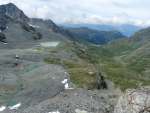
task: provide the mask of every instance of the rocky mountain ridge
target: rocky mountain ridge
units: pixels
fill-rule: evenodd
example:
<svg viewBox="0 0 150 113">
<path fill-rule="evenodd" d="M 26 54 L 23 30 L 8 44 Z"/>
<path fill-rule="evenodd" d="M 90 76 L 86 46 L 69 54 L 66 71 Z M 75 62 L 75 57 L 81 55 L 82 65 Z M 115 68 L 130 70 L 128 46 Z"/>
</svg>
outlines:
<svg viewBox="0 0 150 113">
<path fill-rule="evenodd" d="M 0 7 L 0 29 L 2 30 L 6 29 L 6 25 L 9 20 L 12 19 L 16 21 L 23 22 L 28 22 L 29 20 L 29 19 L 24 13 L 24 12 L 17 8 L 13 3 L 8 3 L 10 4 L 2 5 Z"/>
</svg>

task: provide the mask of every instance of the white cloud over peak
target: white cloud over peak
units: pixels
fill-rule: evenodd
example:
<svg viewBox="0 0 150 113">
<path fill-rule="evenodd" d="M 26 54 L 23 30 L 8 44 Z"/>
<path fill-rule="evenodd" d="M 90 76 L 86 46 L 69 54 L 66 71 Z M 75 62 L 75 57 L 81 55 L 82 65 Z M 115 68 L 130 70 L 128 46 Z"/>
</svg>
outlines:
<svg viewBox="0 0 150 113">
<path fill-rule="evenodd" d="M 25 12 L 25 14 L 29 16 L 29 17 L 33 17 L 47 19 L 51 19 L 56 22 L 59 23 L 98 23 L 98 24 L 102 23 L 117 24 L 115 23 L 121 24 L 125 23 L 130 23 L 138 25 L 150 25 L 150 16 L 148 11 L 150 10 L 150 0 L 28 0 L 0 0 L 0 4 L 3 4 L 11 2 L 14 3 L 21 9 Z"/>
</svg>

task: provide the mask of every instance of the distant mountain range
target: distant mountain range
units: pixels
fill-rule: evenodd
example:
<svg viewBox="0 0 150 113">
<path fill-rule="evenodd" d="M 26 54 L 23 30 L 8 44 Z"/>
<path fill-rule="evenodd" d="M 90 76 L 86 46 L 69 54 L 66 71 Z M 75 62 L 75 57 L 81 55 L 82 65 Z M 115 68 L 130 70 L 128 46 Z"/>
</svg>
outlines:
<svg viewBox="0 0 150 113">
<path fill-rule="evenodd" d="M 87 28 L 83 27 L 81 28 L 68 28 L 68 30 L 74 37 L 78 42 L 86 42 L 96 44 L 105 44 L 114 40 L 116 40 L 122 38 L 126 38 L 123 34 L 117 31 L 100 31 Z"/>
<path fill-rule="evenodd" d="M 50 39 L 61 40 L 70 40 L 74 41 L 90 43 L 99 44 L 105 44 L 109 42 L 113 41 L 117 39 L 125 38 L 127 37 L 123 34 L 129 35 L 133 34 L 133 33 L 142 28 L 136 26 L 130 25 L 122 25 L 118 26 L 106 25 L 94 25 L 88 24 L 82 25 L 78 24 L 74 25 L 72 24 L 68 25 L 64 25 L 63 27 L 57 25 L 51 20 L 45 20 L 33 18 L 30 18 L 25 15 L 24 12 L 11 3 L 8 4 L 0 6 L 0 30 L 1 32 L 0 37 L 0 41 L 5 42 L 11 43 L 24 42 L 29 42 L 33 41 Z M 87 26 L 85 27 L 80 27 L 82 26 Z"/>
<path fill-rule="evenodd" d="M 102 31 L 94 30 L 87 28 L 81 28 L 77 29 L 69 28 L 65 28 L 57 25 L 51 20 L 45 20 L 33 18 L 30 18 L 25 15 L 23 11 L 16 7 L 14 4 L 10 3 L 9 4 L 3 5 L 0 6 L 0 29 L 1 33 L 0 37 L 0 41 L 3 42 L 7 43 L 8 45 L 11 44 L 16 45 L 16 43 L 19 42 L 17 45 L 23 43 L 28 42 L 26 43 L 37 41 L 50 39 L 53 40 L 67 40 L 83 42 L 89 43 L 100 44 L 104 44 L 119 38 L 124 38 L 125 36 L 120 33 L 121 32 L 116 31 L 115 32 L 113 28 L 111 31 Z M 59 33 L 59 37 L 58 35 Z"/>
<path fill-rule="evenodd" d="M 103 24 L 61 24 L 61 26 L 64 26 L 66 28 L 75 28 L 86 27 L 90 29 L 102 31 L 114 31 L 115 30 L 120 32 L 124 35 L 128 37 L 129 37 L 139 30 L 143 28 L 142 27 L 130 24 L 125 24 L 119 25 L 115 24 L 117 25 L 113 24 L 115 25 Z"/>
</svg>

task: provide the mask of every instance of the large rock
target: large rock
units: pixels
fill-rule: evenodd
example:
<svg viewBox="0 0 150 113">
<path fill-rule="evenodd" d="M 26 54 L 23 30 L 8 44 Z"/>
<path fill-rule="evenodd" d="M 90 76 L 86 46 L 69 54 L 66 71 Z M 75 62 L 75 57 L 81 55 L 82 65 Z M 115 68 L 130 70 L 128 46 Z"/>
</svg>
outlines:
<svg viewBox="0 0 150 113">
<path fill-rule="evenodd" d="M 150 87 L 148 88 L 143 88 L 139 89 L 127 90 L 126 93 L 121 96 L 119 100 L 117 105 L 116 105 L 114 113 L 150 113 Z"/>
<path fill-rule="evenodd" d="M 1 33 L 0 34 L 0 41 L 4 41 L 6 39 L 5 34 Z"/>
</svg>

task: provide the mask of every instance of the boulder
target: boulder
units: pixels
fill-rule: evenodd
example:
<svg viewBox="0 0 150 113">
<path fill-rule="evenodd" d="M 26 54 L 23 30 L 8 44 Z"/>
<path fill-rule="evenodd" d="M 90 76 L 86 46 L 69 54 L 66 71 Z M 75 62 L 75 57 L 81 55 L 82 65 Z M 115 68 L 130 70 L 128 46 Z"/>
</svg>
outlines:
<svg viewBox="0 0 150 113">
<path fill-rule="evenodd" d="M 115 108 L 114 113 L 150 113 L 150 87 L 148 88 L 143 88 L 137 89 L 127 90 L 125 94 L 122 95 L 118 101 L 118 102 Z"/>
</svg>

